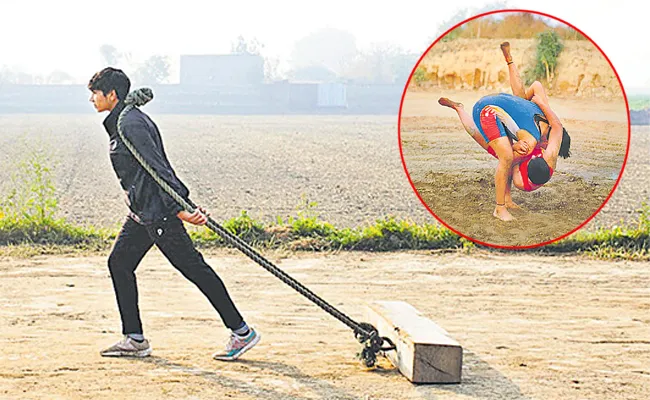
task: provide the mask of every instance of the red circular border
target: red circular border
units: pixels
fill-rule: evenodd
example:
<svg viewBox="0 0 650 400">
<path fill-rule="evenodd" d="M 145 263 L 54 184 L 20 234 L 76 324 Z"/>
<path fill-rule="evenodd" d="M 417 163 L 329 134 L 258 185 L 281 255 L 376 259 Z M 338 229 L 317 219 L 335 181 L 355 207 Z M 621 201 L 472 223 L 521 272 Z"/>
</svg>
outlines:
<svg viewBox="0 0 650 400">
<path fill-rule="evenodd" d="M 482 13 L 461 22 L 450 28 L 437 38 L 422 54 L 413 68 L 405 86 L 400 103 L 398 119 L 398 138 L 400 155 L 405 173 L 412 188 L 418 198 L 428 211 L 441 223 L 448 229 L 460 236 L 480 245 L 493 248 L 514 250 L 529 249 L 543 246 L 560 240 L 572 234 L 577 231 L 593 219 L 602 209 L 607 203 L 615 191 L 619 183 L 625 168 L 628 159 L 631 137 L 631 123 L 628 99 L 623 85 L 617 71 L 607 56 L 602 50 L 588 35 L 569 23 L 561 19 L 551 15 L 537 11 L 522 9 L 503 9 Z M 433 46 L 452 30 L 470 21 L 487 15 L 508 12 L 518 12 L 531 13 L 544 16 L 555 20 L 561 22 L 577 31 L 589 40 L 600 52 L 605 58 L 614 72 L 618 81 L 625 100 L 628 123 L 628 137 L 625 156 L 618 178 L 608 196 L 602 204 L 592 215 L 576 228 L 569 232 L 555 239 L 533 245 L 519 246 L 503 246 L 479 241 L 461 233 L 451 227 L 435 214 L 422 198 L 413 183 L 407 169 L 403 153 L 401 137 L 401 124 L 403 103 L 409 84 L 415 71 L 424 57 L 430 50 Z"/>
</svg>

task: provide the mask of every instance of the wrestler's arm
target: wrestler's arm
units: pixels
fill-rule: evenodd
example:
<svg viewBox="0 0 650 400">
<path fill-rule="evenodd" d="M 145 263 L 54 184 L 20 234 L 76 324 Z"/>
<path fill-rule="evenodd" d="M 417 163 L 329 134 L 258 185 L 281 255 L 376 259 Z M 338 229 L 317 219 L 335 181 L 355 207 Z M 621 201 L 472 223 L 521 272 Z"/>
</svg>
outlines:
<svg viewBox="0 0 650 400">
<path fill-rule="evenodd" d="M 505 112 L 502 108 L 495 106 L 487 106 L 492 109 L 497 116 L 511 132 L 515 132 L 519 142 L 514 143 L 512 148 L 515 153 L 515 159 L 519 155 L 524 156 L 530 154 L 537 144 L 537 140 L 527 131 L 519 128 L 519 127 L 509 114 Z"/>
<path fill-rule="evenodd" d="M 528 153 L 520 153 L 514 150 L 514 146 L 513 148 L 513 166 L 518 166 L 523 161 L 527 159 L 528 155 Z M 511 172 L 514 173 L 514 172 L 515 171 Z"/>
<path fill-rule="evenodd" d="M 519 140 L 518 144 L 521 143 L 524 150 L 525 148 L 525 155 L 530 154 L 537 145 L 537 141 L 534 136 L 524 129 L 521 129 L 516 132 L 518 140 Z M 515 150 L 514 145 L 512 150 Z"/>
<path fill-rule="evenodd" d="M 525 97 L 527 100 L 531 100 L 534 96 L 538 96 L 542 99 L 548 103 L 548 98 L 542 84 L 538 81 L 534 81 L 530 86 L 525 92 Z"/>
<path fill-rule="evenodd" d="M 524 190 L 523 180 L 522 179 L 520 171 L 520 167 L 519 164 L 514 164 L 511 170 L 512 182 L 512 183 L 516 188 L 520 190 Z"/>
<path fill-rule="evenodd" d="M 551 168 L 555 168 L 557 158 L 562 141 L 563 133 L 563 127 L 559 119 L 555 113 L 550 107 L 548 103 L 545 99 L 535 96 L 530 100 L 538 105 L 546 117 L 551 128 L 545 153 L 545 160 L 547 154 L 551 156 L 550 159 L 552 162 Z"/>
<path fill-rule="evenodd" d="M 542 137 L 538 145 L 541 148 L 545 150 L 547 149 L 548 143 L 548 135 L 542 135 Z M 549 124 L 549 128 L 547 128 L 549 131 L 548 133 L 550 133 L 550 125 Z"/>
</svg>

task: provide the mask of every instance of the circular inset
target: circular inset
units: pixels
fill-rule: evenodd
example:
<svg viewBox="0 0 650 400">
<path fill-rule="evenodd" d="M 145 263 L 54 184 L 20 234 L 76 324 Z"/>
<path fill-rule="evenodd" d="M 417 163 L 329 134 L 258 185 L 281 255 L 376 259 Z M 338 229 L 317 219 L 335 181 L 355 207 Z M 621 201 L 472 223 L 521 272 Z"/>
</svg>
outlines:
<svg viewBox="0 0 650 400">
<path fill-rule="evenodd" d="M 532 248 L 550 243 L 573 233 L 592 219 L 610 198 L 620 179 L 629 151 L 630 125 L 627 98 L 619 77 L 609 59 L 589 37 L 568 23 L 546 14 L 525 10 L 502 10 L 479 15 L 462 22 L 446 32 L 429 47 L 414 67 L 403 94 L 399 115 L 399 142 L 402 161 L 410 183 L 425 207 L 443 224 L 458 234 L 483 245 L 502 248 Z"/>
</svg>

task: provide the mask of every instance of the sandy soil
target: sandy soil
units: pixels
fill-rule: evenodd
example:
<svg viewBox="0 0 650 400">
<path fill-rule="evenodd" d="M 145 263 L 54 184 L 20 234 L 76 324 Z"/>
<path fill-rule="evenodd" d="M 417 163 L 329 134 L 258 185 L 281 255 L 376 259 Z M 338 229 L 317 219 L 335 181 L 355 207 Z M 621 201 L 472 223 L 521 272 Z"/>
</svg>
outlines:
<svg viewBox="0 0 650 400">
<path fill-rule="evenodd" d="M 404 159 L 411 179 L 423 200 L 440 219 L 457 231 L 474 239 L 492 244 L 511 246 L 532 245 L 555 239 L 577 228 L 598 210 L 611 192 L 622 168 L 628 139 L 627 114 L 619 102 L 598 103 L 594 101 L 574 100 L 551 100 L 551 104 L 557 111 L 572 139 L 572 157 L 558 160 L 558 167 L 551 181 L 541 189 L 531 193 L 522 192 L 513 187 L 513 199 L 524 209 L 512 211 L 517 220 L 509 223 L 496 220 L 492 215 L 494 207 L 494 173 L 497 162 L 465 133 L 454 111 L 436 104 L 441 92 L 408 92 L 404 102 L 401 124 L 401 134 Z M 484 94 L 475 92 L 444 92 L 445 96 L 462 102 L 470 114 L 472 105 Z"/>
<path fill-rule="evenodd" d="M 358 225 L 389 214 L 413 217 L 422 222 L 434 220 L 422 206 L 409 185 L 402 166 L 398 148 L 397 116 L 204 116 L 152 115 L 161 130 L 168 155 L 177 173 L 190 189 L 192 200 L 208 208 L 217 221 L 238 216 L 241 210 L 248 210 L 253 217 L 271 222 L 278 216 L 294 215 L 303 196 L 318 203 L 317 210 L 326 221 L 345 226 Z M 0 123 L 3 133 L 0 137 L 0 192 L 25 147 L 20 141 L 25 137 L 33 147 L 41 144 L 47 148 L 56 164 L 55 173 L 61 211 L 58 215 L 76 223 L 110 227 L 120 223 L 126 212 L 123 196 L 108 157 L 108 138 L 101 124 L 103 115 L 0 115 Z"/>
<path fill-rule="evenodd" d="M 43 257 L 0 260 L 0 399 L 208 398 L 271 399 L 645 399 L 650 391 L 649 263 L 608 262 L 564 257 L 532 257 L 524 255 L 473 254 L 390 253 L 292 254 L 270 253 L 266 256 L 358 321 L 364 317 L 364 305 L 374 300 L 406 300 L 447 330 L 464 348 L 463 384 L 457 385 L 413 385 L 387 364 L 383 370 L 365 371 L 354 357 L 359 348 L 349 329 L 295 293 L 238 252 L 223 250 L 205 254 L 208 261 L 220 274 L 245 316 L 264 335 L 260 344 L 237 363 L 220 363 L 209 357 L 225 343 L 226 332 L 208 302 L 155 251 L 146 257 L 138 273 L 144 327 L 154 346 L 153 356 L 145 361 L 100 358 L 98 351 L 119 337 L 119 321 L 104 254 L 84 257 Z"/>
</svg>

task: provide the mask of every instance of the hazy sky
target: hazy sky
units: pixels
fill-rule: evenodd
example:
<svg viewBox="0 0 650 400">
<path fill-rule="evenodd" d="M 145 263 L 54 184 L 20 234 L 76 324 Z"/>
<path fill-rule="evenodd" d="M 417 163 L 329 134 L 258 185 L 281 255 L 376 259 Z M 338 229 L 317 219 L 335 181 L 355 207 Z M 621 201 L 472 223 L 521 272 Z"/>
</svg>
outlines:
<svg viewBox="0 0 650 400">
<path fill-rule="evenodd" d="M 419 54 L 425 51 L 441 23 L 463 8 L 479 9 L 490 2 L 473 0 L 427 1 L 399 0 L 380 6 L 378 1 L 330 0 L 322 2 L 302 1 L 256 1 L 226 2 L 189 0 L 169 2 L 165 6 L 160 0 L 100 1 L 75 0 L 45 1 L 23 0 L 6 2 L 0 7 L 0 66 L 19 67 L 32 74 L 47 74 L 56 69 L 66 71 L 84 83 L 101 65 L 98 48 L 103 44 L 110 44 L 122 51 L 130 51 L 136 59 L 144 59 L 153 54 L 166 54 L 177 60 L 180 54 L 216 54 L 229 52 L 231 44 L 240 33 L 248 38 L 256 38 L 266 45 L 262 54 L 288 60 L 295 41 L 323 27 L 337 28 L 355 34 L 358 48 L 363 49 L 376 42 L 390 42 Z M 634 9 L 635 2 L 626 0 L 606 1 L 591 0 L 588 7 L 582 2 L 570 2 L 566 0 L 507 0 L 509 8 L 524 8 L 548 13 L 571 23 L 591 37 L 610 58 L 627 89 L 642 87 L 650 88 L 650 41 L 646 35 L 647 15 L 643 10 Z"/>
</svg>

